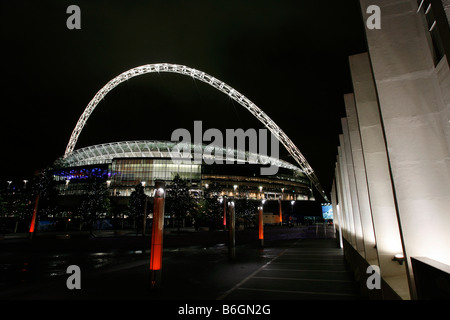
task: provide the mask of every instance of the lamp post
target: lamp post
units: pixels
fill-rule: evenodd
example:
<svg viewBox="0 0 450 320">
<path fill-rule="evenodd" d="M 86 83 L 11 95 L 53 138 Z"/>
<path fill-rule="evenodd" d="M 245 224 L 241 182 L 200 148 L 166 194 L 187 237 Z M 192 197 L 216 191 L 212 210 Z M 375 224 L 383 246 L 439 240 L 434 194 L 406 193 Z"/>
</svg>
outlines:
<svg viewBox="0 0 450 320">
<path fill-rule="evenodd" d="M 219 198 L 219 201 L 222 205 L 223 203 L 223 225 L 225 231 L 226 229 L 226 215 L 227 217 L 226 212 L 227 214 L 226 209 L 226 200 L 225 196 L 221 196 L 223 197 Z"/>
<path fill-rule="evenodd" d="M 235 256 L 235 205 L 233 201 L 228 202 L 229 220 L 230 221 L 229 228 L 229 258 L 234 260 Z"/>
<path fill-rule="evenodd" d="M 164 221 L 165 189 L 165 183 L 162 181 L 156 181 L 155 184 L 154 207 L 153 217 L 152 234 L 151 246 L 150 269 L 150 290 L 158 289 L 161 287 L 162 257 L 163 235 Z"/>
<path fill-rule="evenodd" d="M 11 186 L 12 181 L 7 181 L 8 185 L 8 189 L 7 187 L 8 191 L 10 188 L 10 184 Z"/>
<path fill-rule="evenodd" d="M 148 198 L 146 194 L 145 193 L 145 189 L 146 183 L 147 182 L 143 181 L 141 183 L 143 187 L 143 191 L 145 199 L 144 207 L 143 212 L 142 230 L 142 235 L 145 236 L 146 228 L 147 212 L 147 208 Z"/>
<path fill-rule="evenodd" d="M 292 218 L 293 214 L 293 209 L 295 202 L 295 200 L 292 200 L 291 203 L 291 215 L 289 221 L 290 226 L 294 225 L 293 224 L 291 220 L 294 218 Z"/>
<path fill-rule="evenodd" d="M 259 208 L 258 206 L 259 213 L 258 214 L 259 230 L 259 234 L 260 246 L 263 247 L 264 247 L 264 232 L 263 215 L 263 205 L 265 201 L 263 199 L 262 204 Z"/>
<path fill-rule="evenodd" d="M 282 226 L 282 207 L 281 196 L 278 200 L 279 204 L 279 214 L 280 226 Z"/>
<path fill-rule="evenodd" d="M 26 187 L 28 180 L 23 180 L 24 184 L 24 189 L 26 189 Z"/>
<path fill-rule="evenodd" d="M 36 196 L 35 203 L 35 205 L 33 210 L 32 219 L 30 224 L 29 235 L 29 237 L 30 241 L 33 237 L 35 230 L 36 219 L 37 215 L 40 193 Z"/>
</svg>

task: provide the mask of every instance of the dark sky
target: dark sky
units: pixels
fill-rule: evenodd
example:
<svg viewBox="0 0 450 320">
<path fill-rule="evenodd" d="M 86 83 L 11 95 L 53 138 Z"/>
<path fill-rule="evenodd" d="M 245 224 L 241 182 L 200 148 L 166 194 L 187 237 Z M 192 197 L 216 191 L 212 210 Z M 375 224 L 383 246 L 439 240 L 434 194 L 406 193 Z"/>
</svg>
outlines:
<svg viewBox="0 0 450 320">
<path fill-rule="evenodd" d="M 118 74 L 139 65 L 163 62 L 182 64 L 205 72 L 225 82 L 246 96 L 269 115 L 295 143 L 313 168 L 326 191 L 330 190 L 334 171 L 341 117 L 345 115 L 342 95 L 352 91 L 347 56 L 366 50 L 363 20 L 358 0 L 284 1 L 207 0 L 203 1 L 59 1 L 1 1 L 0 6 L 3 81 L 1 87 L 2 111 L 0 130 L 2 151 L 0 180 L 6 185 L 7 180 L 22 181 L 63 154 L 77 120 L 97 91 Z M 145 139 L 169 140 L 173 129 L 184 128 L 193 131 L 193 120 L 202 120 L 204 131 L 208 128 L 263 128 L 262 124 L 245 109 L 225 95 L 203 83 L 180 74 L 146 74 L 128 81 L 116 88 L 98 105 L 81 134 L 77 148 L 106 142 Z M 81 30 L 68 30 L 66 9 L 73 3 L 81 8 Z M 293 161 L 280 145 L 284 160 Z"/>
</svg>

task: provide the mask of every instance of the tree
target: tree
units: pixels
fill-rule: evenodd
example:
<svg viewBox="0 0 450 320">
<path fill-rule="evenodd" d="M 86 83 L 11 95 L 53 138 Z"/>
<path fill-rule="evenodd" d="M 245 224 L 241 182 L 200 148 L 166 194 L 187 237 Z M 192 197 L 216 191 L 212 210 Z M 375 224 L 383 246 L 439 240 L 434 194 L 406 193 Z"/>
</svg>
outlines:
<svg viewBox="0 0 450 320">
<path fill-rule="evenodd" d="M 17 232 L 18 225 L 20 220 L 30 220 L 33 210 L 33 201 L 29 199 L 31 199 L 29 194 L 25 193 L 21 193 L 10 197 L 7 203 L 7 211 L 12 214 L 15 220 L 14 233 Z"/>
<path fill-rule="evenodd" d="M 34 178 L 32 182 L 32 188 L 30 197 L 33 202 L 37 200 L 36 198 L 39 197 L 39 211 L 42 215 L 43 211 L 47 214 L 55 214 L 57 211 L 57 207 L 56 200 L 57 196 L 56 183 L 53 177 L 53 173 L 54 169 L 51 167 L 47 167 L 40 171 Z"/>
<path fill-rule="evenodd" d="M 0 194 L 0 232 L 4 233 L 5 231 L 5 227 L 6 225 L 4 221 L 3 222 L 3 218 L 5 218 L 7 214 L 6 205 L 6 201 L 5 203 L 2 194 Z"/>
<path fill-rule="evenodd" d="M 260 203 L 259 201 L 251 200 L 247 198 L 242 198 L 244 199 L 237 199 L 236 202 L 236 217 L 238 220 L 243 222 L 245 226 L 249 226 L 251 224 L 256 224 L 256 215 L 258 211 L 258 207 Z"/>
<path fill-rule="evenodd" d="M 204 195 L 205 211 L 206 217 L 210 222 L 210 227 L 214 229 L 218 228 L 222 220 L 221 217 L 223 213 L 223 203 L 219 200 L 223 197 L 221 196 L 222 188 L 218 183 L 214 182 L 210 184 L 206 187 L 204 191 Z M 221 200 L 225 202 L 225 199 Z"/>
<path fill-rule="evenodd" d="M 83 223 L 88 223 L 90 227 L 89 229 L 91 236 L 92 234 L 93 223 L 98 220 L 100 216 L 110 211 L 110 205 L 109 192 L 106 185 L 104 179 L 94 178 L 90 186 L 88 191 L 83 200 L 79 209 L 80 214 L 82 218 L 82 223 L 80 226 L 80 231 Z"/>
<path fill-rule="evenodd" d="M 206 203 L 206 199 L 203 197 L 199 198 L 194 199 L 195 203 L 195 205 L 191 213 L 191 215 L 194 221 L 194 226 L 197 231 L 199 226 L 204 226 L 208 225 L 208 218 L 209 216 L 208 211 L 208 207 Z"/>
<path fill-rule="evenodd" d="M 147 197 L 144 191 L 144 186 L 140 182 L 135 188 L 135 190 L 131 193 L 128 206 L 129 215 L 134 219 L 134 225 L 137 234 L 140 224 L 135 222 L 142 220 L 142 230 L 143 236 L 145 233 L 145 223 L 147 215 Z"/>
<path fill-rule="evenodd" d="M 0 194 L 0 217 L 6 217 L 6 203 L 4 199 L 3 198 L 2 194 Z"/>
<path fill-rule="evenodd" d="M 180 223 L 186 218 L 188 214 L 193 212 L 195 208 L 195 201 L 191 196 L 189 190 L 189 185 L 187 181 L 183 179 L 177 174 L 167 188 L 166 207 L 166 212 L 170 212 L 178 221 L 178 232 L 180 229 Z"/>
</svg>

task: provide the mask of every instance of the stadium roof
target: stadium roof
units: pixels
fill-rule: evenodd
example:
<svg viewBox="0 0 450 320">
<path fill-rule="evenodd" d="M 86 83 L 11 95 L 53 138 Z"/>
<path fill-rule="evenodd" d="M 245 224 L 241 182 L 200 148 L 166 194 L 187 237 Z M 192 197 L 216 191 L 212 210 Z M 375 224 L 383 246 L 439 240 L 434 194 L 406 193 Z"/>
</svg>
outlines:
<svg viewBox="0 0 450 320">
<path fill-rule="evenodd" d="M 59 158 L 55 161 L 55 165 L 66 167 L 73 167 L 86 165 L 111 163 L 114 158 L 159 158 L 186 159 L 182 152 L 187 152 L 189 158 L 194 159 L 195 155 L 201 156 L 203 161 L 209 161 L 209 163 L 215 160 L 228 160 L 253 164 L 267 165 L 270 164 L 279 167 L 290 169 L 296 171 L 303 172 L 300 168 L 288 162 L 276 158 L 245 151 L 208 145 L 189 144 L 185 143 L 166 141 L 142 140 L 140 141 L 131 141 L 115 142 L 96 145 L 86 147 L 75 150 L 68 156 Z"/>
</svg>

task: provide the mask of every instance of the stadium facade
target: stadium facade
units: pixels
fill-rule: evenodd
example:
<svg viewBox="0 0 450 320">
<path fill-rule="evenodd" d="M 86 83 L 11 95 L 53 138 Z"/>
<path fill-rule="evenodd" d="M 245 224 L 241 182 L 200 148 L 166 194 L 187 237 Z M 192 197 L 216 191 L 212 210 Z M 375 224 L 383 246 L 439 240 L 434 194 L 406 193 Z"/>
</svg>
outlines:
<svg viewBox="0 0 450 320">
<path fill-rule="evenodd" d="M 219 185 L 223 196 L 254 199 L 310 200 L 314 200 L 311 181 L 305 173 L 298 167 L 288 162 L 268 156 L 226 148 L 190 144 L 191 154 L 191 159 L 181 159 L 177 149 L 177 142 L 143 140 L 108 143 L 85 147 L 75 150 L 68 156 L 62 157 L 56 160 L 55 165 L 54 178 L 58 183 L 58 190 L 60 195 L 75 196 L 84 194 L 93 178 L 103 179 L 108 186 L 111 197 L 128 197 L 137 185 L 142 182 L 145 186 L 145 191 L 149 196 L 153 196 L 153 187 L 156 180 L 162 180 L 169 184 L 177 174 L 183 179 L 187 180 L 191 187 L 191 192 L 194 196 L 203 194 L 204 190 L 213 184 Z M 260 175 L 260 169 L 271 165 L 279 167 L 276 175 Z M 194 161 L 197 153 L 202 153 L 198 159 L 202 159 L 201 163 Z"/>
</svg>

